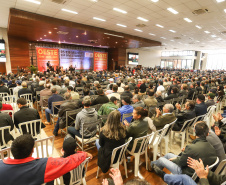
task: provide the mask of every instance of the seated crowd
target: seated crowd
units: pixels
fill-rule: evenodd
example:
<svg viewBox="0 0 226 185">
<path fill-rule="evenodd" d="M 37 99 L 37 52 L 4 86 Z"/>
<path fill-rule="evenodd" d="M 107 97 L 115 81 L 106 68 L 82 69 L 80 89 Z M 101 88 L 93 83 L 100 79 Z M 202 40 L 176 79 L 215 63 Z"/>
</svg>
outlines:
<svg viewBox="0 0 226 185">
<path fill-rule="evenodd" d="M 103 180 L 102 184 L 109 184 L 122 185 L 123 181 L 119 169 L 111 169 L 112 153 L 114 149 L 121 146 L 127 142 L 129 138 L 132 138 L 127 147 L 128 151 L 132 151 L 135 139 L 158 132 L 160 137 L 166 126 L 173 124 L 170 131 L 182 132 L 190 127 L 194 130 L 195 136 L 191 134 L 192 143 L 183 148 L 181 152 L 176 154 L 168 153 L 149 164 L 149 171 L 154 172 L 162 178 L 167 184 L 178 184 L 191 185 L 196 184 L 192 177 L 195 172 L 200 179 L 199 183 L 203 185 L 208 183 L 215 185 L 223 183 L 226 179 L 226 175 L 216 175 L 208 167 L 215 163 L 218 157 L 219 163 L 225 159 L 226 145 L 226 115 L 221 113 L 221 108 L 214 112 L 207 118 L 209 111 L 221 105 L 224 99 L 226 90 L 226 75 L 220 71 L 186 71 L 154 69 L 146 68 L 133 70 L 127 67 L 126 70 L 110 72 L 106 71 L 96 72 L 75 72 L 65 71 L 58 74 L 54 72 L 32 74 L 28 73 L 1 75 L 0 88 L 1 97 L 0 102 L 0 127 L 10 126 L 10 131 L 6 130 L 3 135 L 6 142 L 12 141 L 11 149 L 14 159 L 9 158 L 0 161 L 0 184 L 40 184 L 44 183 L 53 184 L 53 180 L 63 175 L 65 185 L 70 184 L 70 171 L 78 166 L 88 157 L 92 158 L 91 154 L 81 151 L 77 151 L 77 143 L 79 138 L 90 139 L 96 132 L 99 138 L 95 142 L 98 153 L 98 160 L 97 164 L 103 173 L 107 173 L 110 169 L 112 180 Z M 66 126 L 68 133 L 64 140 L 61 158 L 46 158 L 34 159 L 32 155 L 35 141 L 25 128 L 19 129 L 21 123 L 34 120 L 40 120 L 39 105 L 45 112 L 46 122 L 40 122 L 42 129 L 54 122 L 53 114 L 58 117 L 53 133 L 57 138 L 59 129 L 63 130 Z M 133 179 L 124 184 L 150 184 L 144 180 Z M 11 131 L 16 129 L 24 135 L 15 138 Z M 73 119 L 66 116 L 67 111 L 74 112 Z M 142 143 L 138 142 L 134 153 L 138 152 Z M 189 120 L 197 121 L 190 124 L 184 125 Z M 164 168 L 168 169 L 172 174 L 165 173 Z M 58 106 L 52 106 L 56 102 L 61 102 Z M 0 140 L 2 146 L 3 143 L 1 131 Z M 13 114 L 6 112 L 8 110 L 14 111 Z M 115 161 L 120 154 L 116 153 Z M 97 124 L 100 119 L 102 124 Z M 37 133 L 42 132 L 37 128 Z M 8 102 L 10 95 L 12 100 Z M 29 94 L 29 97 L 22 96 Z M 33 104 L 36 109 L 32 108 Z"/>
</svg>

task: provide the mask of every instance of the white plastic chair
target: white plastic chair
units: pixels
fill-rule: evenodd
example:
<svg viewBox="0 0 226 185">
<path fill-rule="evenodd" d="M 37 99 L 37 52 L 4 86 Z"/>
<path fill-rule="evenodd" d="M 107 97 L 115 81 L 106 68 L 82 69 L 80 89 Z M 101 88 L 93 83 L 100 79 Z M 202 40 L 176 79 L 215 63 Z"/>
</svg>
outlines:
<svg viewBox="0 0 226 185">
<path fill-rule="evenodd" d="M 169 125 L 170 124 L 166 124 L 163 129 L 159 130 L 154 133 L 155 134 L 151 136 L 149 142 L 149 146 L 148 144 L 149 149 L 152 148 L 153 148 L 153 161 L 155 161 L 157 159 L 158 145 L 161 144 L 162 139 L 166 132 L 167 132 Z M 160 145 L 160 155 L 162 152 L 162 148 Z"/>
<path fill-rule="evenodd" d="M 10 132 L 10 128 L 12 127 L 8 126 L 4 126 L 6 127 L 0 127 L 0 131 L 1 135 L 2 145 L 0 142 L 1 146 L 0 144 L 0 149 L 4 148 L 5 147 L 9 147 L 6 142 L 5 139 L 5 133 L 8 129 L 9 134 Z"/>
<path fill-rule="evenodd" d="M 219 158 L 217 157 L 216 161 L 211 165 L 209 166 L 209 170 L 210 170 L 219 163 Z M 195 171 L 193 175 L 192 174 L 192 178 L 195 182 L 197 178 L 198 177 Z"/>
<path fill-rule="evenodd" d="M 218 166 L 214 173 L 217 174 L 225 174 L 226 164 L 226 159 L 224 160 L 222 160 Z"/>
<path fill-rule="evenodd" d="M 12 158 L 11 155 L 11 148 L 9 148 L 11 147 L 0 150 L 0 159 L 2 160 L 6 158 Z"/>
<path fill-rule="evenodd" d="M 167 130 L 163 136 L 162 138 L 165 142 L 165 154 L 169 153 L 168 152 L 168 146 L 170 143 L 170 149 L 171 147 L 171 140 L 170 142 L 171 135 L 171 131 L 174 125 L 177 120 L 176 118 L 176 120 L 168 124 L 169 126 Z M 162 146 L 162 141 L 161 143 L 161 148 Z"/>
<path fill-rule="evenodd" d="M 78 167 L 71 171 L 70 172 L 71 177 L 70 180 L 70 185 L 79 185 L 81 184 L 86 185 L 85 175 L 86 175 L 88 165 L 89 161 L 89 158 L 88 158 L 82 162 Z M 55 185 L 64 185 L 63 175 L 59 178 L 55 179 L 54 184 Z M 85 169 L 85 171 L 83 170 Z M 83 172 L 84 171 L 84 174 Z"/>
<path fill-rule="evenodd" d="M 36 140 L 35 143 L 34 152 L 32 156 L 32 157 L 37 158 L 41 158 L 50 157 L 53 153 L 54 148 L 54 144 L 55 136 L 51 136 L 49 137 L 44 139 Z"/>
<path fill-rule="evenodd" d="M 42 122 L 41 119 L 37 119 L 39 120 L 34 120 L 26 122 L 21 123 L 17 126 L 19 126 L 19 128 L 21 135 L 28 133 L 32 135 L 33 138 L 38 138 L 41 134 L 41 126 Z M 38 134 L 37 132 L 37 128 L 39 132 Z M 39 126 L 38 124 L 39 122 Z"/>
<path fill-rule="evenodd" d="M 77 143 L 78 147 L 83 151 L 85 151 L 90 149 L 96 147 L 95 145 L 91 146 L 92 147 L 87 148 L 84 150 L 84 145 L 90 144 L 95 142 L 99 137 L 97 134 L 97 131 L 99 127 L 100 129 L 99 125 L 101 124 L 101 120 L 99 118 L 98 120 L 93 122 L 87 123 L 83 123 L 81 124 L 82 138 L 81 138 L 77 136 L 75 136 L 78 142 Z M 87 138 L 84 138 L 84 134 L 85 132 L 85 135 L 89 135 L 91 137 Z M 87 129 L 84 130 L 84 125 L 88 125 Z"/>
<path fill-rule="evenodd" d="M 188 135 L 187 131 L 189 127 L 189 126 L 191 123 L 195 118 L 194 118 L 186 121 L 185 121 L 180 131 L 175 131 L 171 130 L 171 134 L 172 138 L 171 136 L 171 141 L 174 139 L 175 135 L 175 133 L 179 133 L 179 137 L 181 133 L 181 150 L 184 146 L 185 141 L 185 137 L 186 133 Z M 188 141 L 188 137 L 186 141 L 187 143 Z M 175 139 L 174 142 L 175 144 Z"/>
<path fill-rule="evenodd" d="M 53 114 L 50 114 L 51 119 L 53 124 L 55 125 L 55 118 L 58 118 L 58 111 L 56 114 L 55 110 L 56 108 L 59 112 L 60 106 L 60 105 L 64 103 L 66 101 L 59 101 L 57 102 L 52 102 L 52 104 Z"/>
<path fill-rule="evenodd" d="M 43 111 L 48 108 L 48 101 L 49 97 L 52 97 L 50 96 L 40 96 L 40 101 L 42 116 L 42 120 L 44 118 L 45 114 L 44 115 Z"/>
<path fill-rule="evenodd" d="M 147 170 L 148 168 L 148 161 L 147 150 L 149 139 L 154 133 L 152 133 L 152 134 L 137 138 L 134 141 L 133 146 L 130 152 L 127 148 L 127 152 L 131 155 L 135 157 L 134 170 L 134 176 L 137 177 L 138 175 L 139 167 L 140 155 L 141 155 L 145 154 L 146 168 Z M 139 150 L 137 151 L 136 152 L 137 144 L 140 144 Z"/>
<path fill-rule="evenodd" d="M 10 95 L 6 92 L 2 92 L 1 94 L 0 92 L 0 97 L 4 97 Z"/>
<path fill-rule="evenodd" d="M 114 168 L 118 168 L 119 170 L 119 165 L 123 163 L 122 162 L 124 163 L 124 167 L 126 176 L 127 179 L 128 177 L 127 170 L 127 166 L 126 162 L 125 153 L 129 144 L 132 139 L 132 137 L 130 137 L 126 143 L 116 148 L 115 147 L 112 153 L 111 160 L 111 162 L 110 167 Z M 119 153 L 117 161 L 114 164 L 115 157 L 117 153 L 117 151 L 119 151 L 120 149 L 120 153 Z M 96 178 L 98 178 L 99 172 L 99 165 L 98 167 L 97 174 Z"/>
<path fill-rule="evenodd" d="M 212 117 L 214 116 L 212 116 L 215 111 L 216 111 L 216 107 L 217 106 L 213 105 L 207 108 L 210 110 L 207 110 L 207 113 L 204 119 L 206 121 L 206 125 L 207 124 L 210 129 L 212 125 L 211 124 L 213 120 Z"/>
<path fill-rule="evenodd" d="M 33 98 L 32 100 L 33 96 L 32 93 L 28 93 L 26 94 L 21 94 L 20 96 L 21 98 L 25 98 L 26 100 L 30 102 L 31 106 L 29 106 L 29 107 L 33 108 Z"/>
</svg>

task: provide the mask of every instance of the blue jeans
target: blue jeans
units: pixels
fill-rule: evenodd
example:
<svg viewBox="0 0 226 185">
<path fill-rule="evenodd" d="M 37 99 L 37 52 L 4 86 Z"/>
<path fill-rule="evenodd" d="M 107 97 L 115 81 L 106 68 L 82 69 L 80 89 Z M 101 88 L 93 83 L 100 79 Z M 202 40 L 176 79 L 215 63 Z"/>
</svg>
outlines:
<svg viewBox="0 0 226 185">
<path fill-rule="evenodd" d="M 60 118 L 59 116 L 55 126 L 54 131 L 56 133 L 58 133 L 59 127 L 59 122 Z"/>
<path fill-rule="evenodd" d="M 79 130 L 76 130 L 75 127 L 68 127 L 68 132 L 74 139 L 76 135 L 77 136 L 81 138 L 82 138 L 82 136 L 79 132 Z"/>
<path fill-rule="evenodd" d="M 160 157 L 158 160 L 154 161 L 151 162 L 151 165 L 155 164 L 156 165 L 161 169 L 165 168 L 164 167 L 168 169 L 171 173 L 176 174 L 181 174 L 182 172 L 181 168 L 176 164 L 169 160 L 171 158 L 179 157 L 177 155 L 170 153 L 166 154 L 164 157 Z"/>
<path fill-rule="evenodd" d="M 169 185 L 197 185 L 193 179 L 187 175 L 182 174 L 180 175 L 165 174 L 164 177 L 164 181 Z"/>
<path fill-rule="evenodd" d="M 47 122 L 50 122 L 50 114 L 52 114 L 52 111 L 48 108 L 46 109 L 45 110 L 45 111 Z"/>
<path fill-rule="evenodd" d="M 98 151 L 99 151 L 100 146 L 101 147 L 99 143 L 99 138 L 98 140 L 97 138 L 95 143 Z"/>
</svg>

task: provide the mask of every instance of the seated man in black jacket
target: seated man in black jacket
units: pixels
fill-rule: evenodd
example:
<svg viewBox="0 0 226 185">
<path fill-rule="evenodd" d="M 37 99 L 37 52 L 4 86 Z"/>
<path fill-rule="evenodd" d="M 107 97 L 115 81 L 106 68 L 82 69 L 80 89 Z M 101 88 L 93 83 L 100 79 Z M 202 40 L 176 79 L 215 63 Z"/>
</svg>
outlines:
<svg viewBox="0 0 226 185">
<path fill-rule="evenodd" d="M 174 98 L 178 98 L 177 91 L 178 93 L 178 89 L 175 87 L 173 87 L 171 91 L 171 94 L 167 96 L 164 100 L 170 100 Z"/>
<path fill-rule="evenodd" d="M 98 89 L 97 91 L 98 97 L 97 98 L 93 100 L 92 105 L 94 105 L 108 103 L 109 101 L 108 97 L 105 95 L 103 89 Z"/>
<path fill-rule="evenodd" d="M 197 97 L 196 101 L 195 110 L 196 116 L 198 116 L 203 115 L 207 113 L 207 106 L 204 101 L 205 101 L 205 96 L 203 94 L 199 94 Z"/>
<path fill-rule="evenodd" d="M 60 127 L 62 129 L 65 128 L 66 124 L 66 111 L 68 111 L 75 110 L 79 108 L 79 107 L 77 100 L 76 102 L 72 100 L 71 94 L 68 92 L 67 91 L 64 95 L 64 96 L 66 100 L 63 104 L 61 104 L 60 108 L 58 113 L 59 115 L 57 122 L 54 129 L 53 133 L 56 137 L 58 135 L 58 131 Z M 72 123 L 74 121 L 73 119 Z M 70 124 L 70 119 L 69 122 Z M 70 126 L 69 124 L 68 126 Z"/>
<path fill-rule="evenodd" d="M 194 89 L 195 85 L 196 84 L 192 83 L 190 85 L 190 90 L 189 88 L 187 99 L 192 100 L 193 98 L 194 92 L 195 94 L 195 87 Z"/>
<path fill-rule="evenodd" d="M 184 122 L 193 118 L 196 116 L 194 108 L 195 108 L 195 104 L 194 101 L 191 100 L 187 101 L 185 105 L 185 108 L 182 112 L 181 107 L 177 102 L 176 107 L 178 111 L 177 115 L 176 113 L 177 120 L 173 128 L 173 131 L 180 131 L 183 126 Z"/>
</svg>

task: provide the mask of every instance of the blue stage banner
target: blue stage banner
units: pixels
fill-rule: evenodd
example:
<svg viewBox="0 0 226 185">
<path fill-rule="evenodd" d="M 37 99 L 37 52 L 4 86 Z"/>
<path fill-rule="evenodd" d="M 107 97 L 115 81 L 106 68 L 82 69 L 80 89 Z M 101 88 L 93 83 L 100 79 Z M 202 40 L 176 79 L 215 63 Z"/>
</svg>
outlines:
<svg viewBox="0 0 226 185">
<path fill-rule="evenodd" d="M 65 69 L 69 69 L 69 66 L 71 66 L 71 64 L 74 69 L 75 67 L 75 70 L 93 70 L 93 52 L 91 51 L 74 50 L 70 49 L 60 49 L 60 66 L 61 66 Z"/>
</svg>

